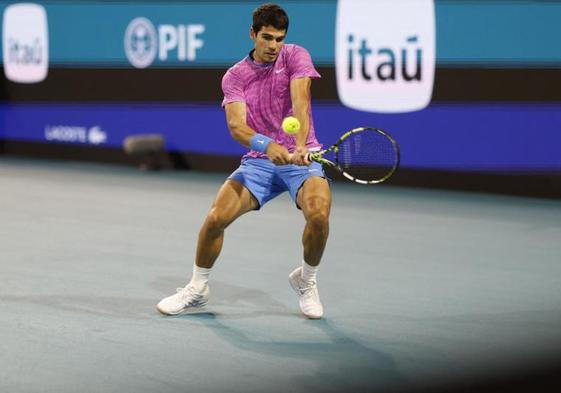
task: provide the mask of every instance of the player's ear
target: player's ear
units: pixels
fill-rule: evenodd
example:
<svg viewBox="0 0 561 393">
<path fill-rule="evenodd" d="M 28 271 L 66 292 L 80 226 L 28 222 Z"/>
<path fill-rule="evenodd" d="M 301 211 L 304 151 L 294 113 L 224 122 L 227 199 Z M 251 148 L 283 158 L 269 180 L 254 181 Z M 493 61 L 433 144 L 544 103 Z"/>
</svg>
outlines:
<svg viewBox="0 0 561 393">
<path fill-rule="evenodd" d="M 253 27 L 250 27 L 250 37 L 254 42 L 257 36 L 257 32 L 256 34 L 253 28 Z"/>
</svg>

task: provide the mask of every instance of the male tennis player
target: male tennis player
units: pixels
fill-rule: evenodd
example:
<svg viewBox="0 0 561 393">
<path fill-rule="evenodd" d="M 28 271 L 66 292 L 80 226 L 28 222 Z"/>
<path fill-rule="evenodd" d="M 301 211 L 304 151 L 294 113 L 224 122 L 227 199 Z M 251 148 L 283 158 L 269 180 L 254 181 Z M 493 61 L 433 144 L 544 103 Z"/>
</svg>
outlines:
<svg viewBox="0 0 561 393">
<path fill-rule="evenodd" d="M 240 216 L 252 210 L 258 210 L 266 203 L 287 190 L 298 207 L 302 210 L 306 223 L 303 235 L 303 263 L 289 274 L 289 283 L 299 296 L 299 303 L 302 313 L 310 319 L 322 318 L 323 310 L 318 293 L 316 275 L 328 236 L 331 199 L 330 189 L 320 164 L 307 162 L 306 153 L 322 148 L 315 136 L 311 108 L 311 80 L 320 76 L 313 66 L 309 53 L 303 47 L 284 43 L 289 23 L 287 13 L 276 4 L 265 4 L 253 11 L 253 23 L 249 34 L 255 46 L 249 55 L 229 69 L 223 77 L 222 85 L 227 123 L 232 137 L 241 144 L 251 149 L 242 159 L 240 167 L 230 175 L 220 189 L 199 234 L 195 263 L 191 280 L 185 288 L 178 289 L 176 294 L 163 299 L 157 306 L 160 312 L 167 315 L 174 315 L 204 306 L 209 298 L 208 277 L 222 247 L 225 229 Z M 299 118 L 302 127 L 297 135 L 291 136 L 283 132 L 281 126 L 282 120 L 289 115 Z"/>
</svg>

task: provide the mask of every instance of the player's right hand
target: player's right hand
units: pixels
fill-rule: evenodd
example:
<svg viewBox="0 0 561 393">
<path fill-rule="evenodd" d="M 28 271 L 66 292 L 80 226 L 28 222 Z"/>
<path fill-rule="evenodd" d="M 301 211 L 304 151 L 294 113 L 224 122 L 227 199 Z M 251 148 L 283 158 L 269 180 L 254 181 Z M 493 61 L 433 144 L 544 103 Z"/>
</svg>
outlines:
<svg viewBox="0 0 561 393">
<path fill-rule="evenodd" d="M 284 165 L 291 164 L 291 157 L 287 149 L 283 146 L 273 142 L 272 142 L 267 146 L 266 154 L 270 160 L 276 165 Z"/>
<path fill-rule="evenodd" d="M 308 160 L 309 150 L 305 147 L 297 147 L 293 154 L 291 154 L 291 162 L 296 165 L 303 166 L 308 166 L 312 163 Z"/>
</svg>

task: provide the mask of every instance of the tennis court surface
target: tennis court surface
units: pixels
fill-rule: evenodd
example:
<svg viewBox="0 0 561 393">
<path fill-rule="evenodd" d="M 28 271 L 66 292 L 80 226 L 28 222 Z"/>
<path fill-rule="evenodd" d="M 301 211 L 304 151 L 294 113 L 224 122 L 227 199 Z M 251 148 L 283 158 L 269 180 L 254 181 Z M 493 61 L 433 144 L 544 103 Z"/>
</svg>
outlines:
<svg viewBox="0 0 561 393">
<path fill-rule="evenodd" d="M 203 312 L 167 318 L 156 312 L 155 303 L 187 283 L 192 266 L 198 231 L 215 194 L 226 175 L 185 172 L 144 173 L 128 167 L 62 162 L 0 158 L 1 275 L 0 298 L 0 392 L 278 392 L 403 391 L 475 386 L 483 381 L 510 381 L 555 364 L 561 354 L 561 201 L 383 186 L 365 187 L 348 183 L 334 183 L 331 235 L 318 277 L 326 317 L 319 321 L 305 320 L 299 313 L 297 299 L 287 283 L 287 274 L 300 263 L 303 219 L 287 196 L 276 199 L 259 212 L 244 216 L 227 229 L 224 248 L 211 276 L 211 300 Z"/>
</svg>

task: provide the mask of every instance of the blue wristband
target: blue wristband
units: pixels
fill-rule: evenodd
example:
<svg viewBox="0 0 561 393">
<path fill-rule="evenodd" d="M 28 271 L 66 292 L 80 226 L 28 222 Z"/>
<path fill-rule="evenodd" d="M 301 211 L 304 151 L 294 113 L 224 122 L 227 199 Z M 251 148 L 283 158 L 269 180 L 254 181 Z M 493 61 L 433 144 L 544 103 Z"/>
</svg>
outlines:
<svg viewBox="0 0 561 393">
<path fill-rule="evenodd" d="M 263 153 L 265 153 L 269 144 L 274 140 L 264 135 L 257 133 L 250 139 L 250 146 L 252 150 L 257 151 Z"/>
</svg>

